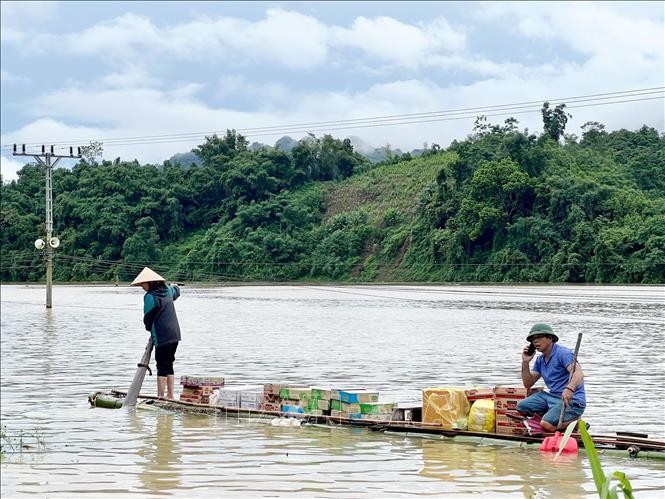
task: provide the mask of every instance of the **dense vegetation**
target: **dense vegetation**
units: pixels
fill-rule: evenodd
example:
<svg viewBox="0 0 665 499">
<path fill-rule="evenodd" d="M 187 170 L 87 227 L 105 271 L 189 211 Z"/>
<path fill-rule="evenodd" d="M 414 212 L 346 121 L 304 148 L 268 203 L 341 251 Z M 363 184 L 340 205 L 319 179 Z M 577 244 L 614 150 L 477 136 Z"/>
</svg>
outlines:
<svg viewBox="0 0 665 499">
<path fill-rule="evenodd" d="M 210 137 L 194 150 L 201 165 L 141 165 L 136 162 L 82 160 L 72 169 L 56 169 L 53 176 L 55 233 L 63 242 L 56 252 L 54 279 L 64 281 L 130 279 L 146 264 L 176 280 L 236 281 L 241 280 L 559 282 L 656 283 L 665 282 L 665 138 L 649 127 L 608 133 L 600 123 L 587 123 L 582 137 L 563 136 L 567 116 L 561 108 L 543 107 L 544 132 L 538 135 L 519 130 L 513 118 L 498 126 L 478 118 L 472 135 L 444 150 L 435 145 L 416 159 L 404 154 L 373 165 L 354 151 L 350 143 L 327 136 L 300 141 L 289 153 L 271 148 L 249 150 L 245 138 L 229 130 L 224 137 Z M 16 181 L 1 186 L 1 277 L 3 281 L 36 281 L 44 278 L 43 256 L 32 244 L 44 231 L 44 177 L 42 167 L 25 165 Z"/>
</svg>

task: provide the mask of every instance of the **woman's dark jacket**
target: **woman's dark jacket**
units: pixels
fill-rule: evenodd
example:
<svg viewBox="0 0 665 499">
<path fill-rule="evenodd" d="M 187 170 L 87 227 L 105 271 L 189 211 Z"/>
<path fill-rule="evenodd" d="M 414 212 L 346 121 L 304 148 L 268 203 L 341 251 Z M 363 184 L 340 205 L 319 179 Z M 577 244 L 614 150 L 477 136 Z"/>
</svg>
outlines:
<svg viewBox="0 0 665 499">
<path fill-rule="evenodd" d="M 181 341 L 181 335 L 178 321 L 174 305 L 174 301 L 180 296 L 180 290 L 177 285 L 163 286 L 152 286 L 148 292 L 144 295 L 144 315 L 143 320 L 146 330 L 151 332 L 154 346 L 158 347 Z"/>
</svg>

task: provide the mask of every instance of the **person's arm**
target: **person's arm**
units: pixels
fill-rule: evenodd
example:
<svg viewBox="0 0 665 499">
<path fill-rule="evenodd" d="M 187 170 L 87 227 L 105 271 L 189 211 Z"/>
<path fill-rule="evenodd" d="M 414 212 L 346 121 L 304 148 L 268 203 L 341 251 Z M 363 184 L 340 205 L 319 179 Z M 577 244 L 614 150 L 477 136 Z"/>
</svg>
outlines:
<svg viewBox="0 0 665 499">
<path fill-rule="evenodd" d="M 572 377 L 564 389 L 562 395 L 565 405 L 569 405 L 570 400 L 572 400 L 574 393 L 578 386 L 582 384 L 584 380 L 584 376 L 583 371 L 579 363 L 576 363 L 575 369 L 573 373 Z M 567 366 L 568 373 L 573 370 L 573 363 Z"/>
<path fill-rule="evenodd" d="M 181 293 L 180 294 L 180 289 L 178 285 L 179 284 L 173 284 L 169 286 L 171 289 L 171 291 L 173 298 L 174 301 L 178 299 Z"/>
<path fill-rule="evenodd" d="M 540 374 L 538 372 L 530 370 L 530 362 L 534 355 L 535 354 L 529 355 L 528 351 L 528 347 L 525 347 L 522 353 L 521 375 L 524 387 L 528 389 L 532 387 L 540 378 Z"/>
<path fill-rule="evenodd" d="M 151 331 L 154 321 L 159 310 L 159 308 L 156 303 L 152 294 L 146 293 L 144 296 L 144 313 L 143 320 L 145 327 L 146 331 Z"/>
</svg>

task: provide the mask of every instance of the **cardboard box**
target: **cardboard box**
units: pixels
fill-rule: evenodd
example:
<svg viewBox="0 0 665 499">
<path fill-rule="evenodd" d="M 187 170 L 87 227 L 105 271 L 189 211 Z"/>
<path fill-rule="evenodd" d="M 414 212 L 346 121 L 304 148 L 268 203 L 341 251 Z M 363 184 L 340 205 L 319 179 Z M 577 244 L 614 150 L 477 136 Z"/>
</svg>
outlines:
<svg viewBox="0 0 665 499">
<path fill-rule="evenodd" d="M 345 391 L 343 390 L 339 392 L 340 400 L 343 402 L 351 404 L 366 403 L 376 403 L 379 399 L 379 395 L 378 391 L 365 390 L 349 391 Z"/>
<path fill-rule="evenodd" d="M 282 412 L 289 413 L 305 414 L 305 409 L 301 407 L 284 404 L 282 404 L 281 409 Z"/>
<path fill-rule="evenodd" d="M 342 400 L 341 397 L 341 392 L 350 392 L 363 391 L 367 390 L 365 388 L 351 387 L 348 387 L 344 388 L 332 388 L 331 391 L 331 400 Z"/>
<path fill-rule="evenodd" d="M 525 419 L 519 413 L 515 411 L 496 411 L 495 414 L 496 421 L 501 421 L 507 423 L 511 423 L 515 425 L 523 425 L 522 421 Z"/>
<path fill-rule="evenodd" d="M 312 398 L 324 400 L 331 400 L 331 388 L 325 387 L 311 387 L 311 394 Z"/>
<path fill-rule="evenodd" d="M 360 415 L 360 419 L 364 420 L 381 421 L 392 421 L 392 413 L 388 413 L 390 414 L 362 414 Z"/>
<path fill-rule="evenodd" d="M 278 394 L 270 393 L 266 394 L 264 390 L 263 400 L 267 403 L 271 403 L 275 404 L 280 405 L 282 400 L 279 396 Z"/>
<path fill-rule="evenodd" d="M 524 424 L 515 424 L 504 421 L 497 419 L 496 424 L 496 433 L 500 434 L 515 435 L 528 435 L 528 432 Z"/>
<path fill-rule="evenodd" d="M 440 424 L 443 429 L 466 429 L 468 415 L 470 409 L 470 405 L 467 399 L 463 388 L 447 387 L 429 387 L 424 389 L 422 398 L 423 402 L 422 417 L 424 423 Z"/>
<path fill-rule="evenodd" d="M 217 406 L 228 408 L 240 408 L 240 401 L 237 392 L 222 392 L 221 390 L 219 396 L 217 400 Z"/>
<path fill-rule="evenodd" d="M 267 383 L 265 384 L 264 385 L 264 395 L 269 396 L 269 395 L 279 397 L 279 394 L 281 389 L 284 385 L 283 384 L 271 383 Z"/>
<path fill-rule="evenodd" d="M 256 396 L 262 398 L 263 394 L 263 387 L 252 385 L 238 385 L 236 386 L 226 386 L 218 389 L 219 397 L 218 395 L 217 405 L 222 407 L 233 408 L 238 408 L 242 407 L 241 401 L 244 391 L 247 404 L 251 400 L 256 400 Z"/>
<path fill-rule="evenodd" d="M 360 403 L 360 410 L 361 414 L 366 415 L 384 415 L 388 414 L 392 417 L 393 410 L 395 409 L 396 404 L 392 403 Z"/>
<path fill-rule="evenodd" d="M 330 400 L 330 409 L 333 410 L 348 412 L 353 413 L 360 413 L 360 404 L 350 404 L 343 402 L 339 400 Z"/>
<path fill-rule="evenodd" d="M 475 400 L 484 399 L 493 399 L 495 395 L 495 391 L 494 386 L 490 388 L 479 388 L 465 389 L 465 394 L 468 401 L 472 404 Z"/>
<path fill-rule="evenodd" d="M 516 387 L 496 386 L 494 389 L 495 398 L 525 398 L 528 393 L 527 389 L 523 387 Z"/>
<path fill-rule="evenodd" d="M 219 387 L 224 386 L 224 377 L 220 376 L 198 376 L 184 375 L 180 377 L 180 384 L 184 386 L 191 386 L 196 387 L 206 385 L 214 387 Z"/>
<path fill-rule="evenodd" d="M 261 410 L 268 411 L 272 411 L 277 412 L 281 411 L 281 404 L 279 403 L 267 402 L 264 401 L 261 407 Z"/>
<path fill-rule="evenodd" d="M 520 401 L 524 400 L 524 398 L 495 398 L 495 409 L 498 411 L 512 411 L 517 412 L 517 406 Z"/>
<path fill-rule="evenodd" d="M 308 409 L 309 405 L 309 401 L 307 400 L 281 399 L 281 405 L 285 405 L 297 407 L 301 407 L 304 410 Z"/>
<path fill-rule="evenodd" d="M 358 412 L 359 413 L 351 413 L 344 411 L 340 411 L 332 410 L 331 413 L 331 417 L 337 417 L 345 419 L 361 419 L 362 415 Z"/>
<path fill-rule="evenodd" d="M 281 388 L 279 394 L 282 399 L 298 400 L 309 399 L 311 396 L 311 388 L 303 385 L 289 385 L 289 386 Z"/>
<path fill-rule="evenodd" d="M 261 402 L 255 401 L 241 401 L 241 405 L 239 406 L 243 409 L 254 410 L 261 410 L 262 406 Z"/>
<path fill-rule="evenodd" d="M 259 409 L 262 407 L 264 399 L 263 390 L 257 387 L 256 389 L 252 390 L 244 390 L 240 392 L 240 407 L 246 409 L 252 409 L 254 410 Z"/>
</svg>

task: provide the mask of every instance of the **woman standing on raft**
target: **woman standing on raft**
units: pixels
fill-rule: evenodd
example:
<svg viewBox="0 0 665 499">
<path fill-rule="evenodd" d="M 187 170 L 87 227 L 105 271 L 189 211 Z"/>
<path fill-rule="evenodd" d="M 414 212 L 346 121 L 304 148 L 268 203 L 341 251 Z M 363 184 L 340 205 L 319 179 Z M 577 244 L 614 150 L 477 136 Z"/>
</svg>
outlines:
<svg viewBox="0 0 665 499">
<path fill-rule="evenodd" d="M 135 286 L 141 286 L 145 292 L 144 299 L 144 315 L 143 320 L 146 330 L 150 331 L 155 349 L 155 359 L 157 367 L 157 396 L 163 399 L 166 391 L 166 398 L 174 401 L 174 372 L 173 365 L 178 344 L 181 339 L 180 329 L 174 305 L 174 301 L 180 296 L 180 288 L 176 285 L 165 285 L 165 279 L 146 266 L 130 285 Z"/>
</svg>

